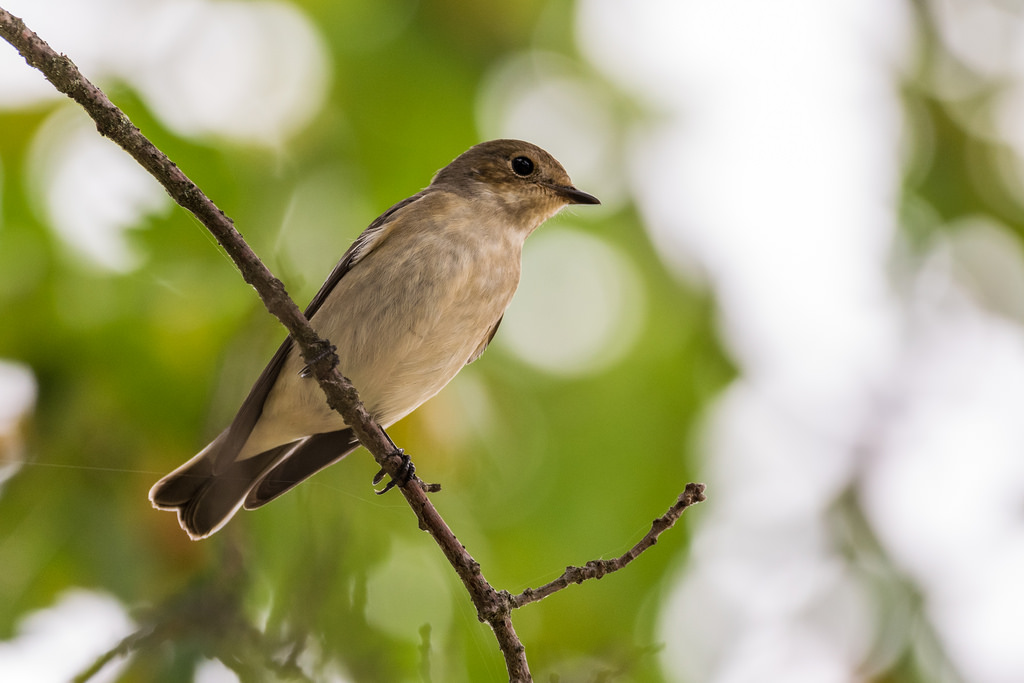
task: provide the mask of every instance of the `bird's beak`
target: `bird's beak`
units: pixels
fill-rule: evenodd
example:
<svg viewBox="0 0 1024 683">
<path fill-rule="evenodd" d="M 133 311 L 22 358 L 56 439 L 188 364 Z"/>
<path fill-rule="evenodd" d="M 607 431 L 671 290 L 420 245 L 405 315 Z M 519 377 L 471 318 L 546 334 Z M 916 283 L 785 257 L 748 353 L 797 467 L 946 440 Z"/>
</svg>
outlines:
<svg viewBox="0 0 1024 683">
<path fill-rule="evenodd" d="M 551 185 L 550 187 L 559 195 L 565 199 L 569 204 L 588 204 L 595 205 L 601 203 L 599 199 L 592 195 L 579 190 L 572 186 Z"/>
</svg>

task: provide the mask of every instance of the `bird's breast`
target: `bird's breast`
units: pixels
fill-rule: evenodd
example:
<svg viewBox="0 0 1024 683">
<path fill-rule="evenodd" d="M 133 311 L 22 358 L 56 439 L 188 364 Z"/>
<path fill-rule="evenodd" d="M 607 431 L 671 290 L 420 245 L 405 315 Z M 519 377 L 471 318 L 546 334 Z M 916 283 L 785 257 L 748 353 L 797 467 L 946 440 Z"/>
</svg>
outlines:
<svg viewBox="0 0 1024 683">
<path fill-rule="evenodd" d="M 472 233 L 437 231 L 418 234 L 393 235 L 345 275 L 313 319 L 314 328 L 338 347 L 341 372 L 351 379 L 369 410 L 385 425 L 401 418 L 446 385 L 468 361 L 509 305 L 519 280 L 521 244 L 496 242 Z M 313 401 L 322 402 L 322 396 L 313 396 Z"/>
</svg>

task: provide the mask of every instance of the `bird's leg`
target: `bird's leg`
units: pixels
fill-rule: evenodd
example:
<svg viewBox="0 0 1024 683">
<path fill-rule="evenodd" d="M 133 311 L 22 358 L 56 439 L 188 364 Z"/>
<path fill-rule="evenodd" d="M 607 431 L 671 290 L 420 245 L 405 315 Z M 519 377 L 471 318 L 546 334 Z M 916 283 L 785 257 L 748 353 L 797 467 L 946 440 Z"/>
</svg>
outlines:
<svg viewBox="0 0 1024 683">
<path fill-rule="evenodd" d="M 392 477 L 381 491 L 376 491 L 377 495 L 383 495 L 396 486 L 405 486 L 415 475 L 415 467 L 410 457 L 402 449 L 398 449 L 393 453 L 399 455 L 402 459 L 402 463 L 399 467 L 397 478 Z M 386 474 L 385 470 L 382 468 L 374 477 L 373 484 L 378 485 Z"/>
</svg>

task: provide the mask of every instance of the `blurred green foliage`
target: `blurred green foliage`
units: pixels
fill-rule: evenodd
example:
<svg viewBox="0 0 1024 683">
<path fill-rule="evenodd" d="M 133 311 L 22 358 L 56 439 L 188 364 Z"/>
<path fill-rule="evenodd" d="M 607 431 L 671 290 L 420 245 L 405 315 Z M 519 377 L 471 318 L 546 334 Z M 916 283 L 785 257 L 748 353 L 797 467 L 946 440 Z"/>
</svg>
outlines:
<svg viewBox="0 0 1024 683">
<path fill-rule="evenodd" d="M 433 681 L 503 680 L 503 660 L 458 581 L 398 495 L 376 497 L 369 483 L 376 466 L 362 450 L 263 510 L 240 515 L 214 538 L 193 544 L 170 515 L 150 509 L 146 491 L 158 477 L 188 458 L 224 425 L 284 334 L 201 226 L 178 208 L 129 233 L 145 264 L 125 274 L 111 273 L 85 263 L 46 225 L 25 181 L 30 141 L 58 104 L 0 113 L 0 160 L 3 170 L 0 228 L 0 358 L 26 363 L 39 381 L 39 402 L 28 426 L 27 461 L 0 494 L 0 638 L 9 638 L 22 615 L 46 605 L 71 586 L 113 593 L 128 606 L 142 629 L 122 681 L 187 681 L 200 657 L 218 657 L 245 680 L 287 679 L 302 667 L 325 678 L 339 669 L 358 682 L 423 680 L 423 626 L 429 627 L 429 670 Z M 625 254 L 642 274 L 648 313 L 639 342 L 621 362 L 598 374 L 566 379 L 539 373 L 496 346 L 445 391 L 456 393 L 464 382 L 481 383 L 497 408 L 491 431 L 450 441 L 430 427 L 430 405 L 393 428 L 392 438 L 412 454 L 423 478 L 445 485 L 433 501 L 497 588 L 517 591 L 552 580 L 567 565 L 620 554 L 639 538 L 692 478 L 694 422 L 733 372 L 714 339 L 711 303 L 665 273 L 631 210 L 597 210 L 586 226 Z M 321 113 L 279 154 L 219 142 L 182 139 L 167 131 L 130 89 L 116 83 L 100 83 L 141 129 L 216 201 L 303 306 L 349 243 L 376 214 L 425 185 L 432 172 L 479 139 L 474 115 L 480 80 L 497 59 L 539 46 L 573 58 L 569 2 L 337 2 L 297 1 L 317 25 L 330 49 L 334 83 Z M 537 679 L 660 681 L 654 621 L 661 591 L 686 552 L 685 522 L 626 572 L 570 589 L 514 616 Z M 281 228 L 300 188 L 312 180 L 341 197 L 343 215 L 323 231 Z M 383 21 L 395 26 L 393 34 L 373 41 L 367 30 Z"/>
</svg>

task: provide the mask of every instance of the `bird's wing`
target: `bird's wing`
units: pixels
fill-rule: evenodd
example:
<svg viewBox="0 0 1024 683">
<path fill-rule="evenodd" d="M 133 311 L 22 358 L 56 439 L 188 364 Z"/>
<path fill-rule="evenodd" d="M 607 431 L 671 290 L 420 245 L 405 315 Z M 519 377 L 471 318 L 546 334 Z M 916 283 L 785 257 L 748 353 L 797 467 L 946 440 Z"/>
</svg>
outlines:
<svg viewBox="0 0 1024 683">
<path fill-rule="evenodd" d="M 396 214 L 402 209 L 420 199 L 427 193 L 425 191 L 409 197 L 394 205 L 373 221 L 347 250 L 305 310 L 305 316 L 310 319 L 322 305 L 330 293 L 347 272 L 374 249 L 389 232 L 389 228 L 393 226 Z"/>
<path fill-rule="evenodd" d="M 503 318 L 503 315 L 490 329 L 469 359 L 466 362 L 467 365 L 478 359 L 483 353 L 495 335 L 500 324 Z"/>
<path fill-rule="evenodd" d="M 253 386 L 224 436 L 226 440 L 218 450 L 214 466 L 215 472 L 220 472 L 237 457 L 261 415 L 266 398 L 276 381 L 294 342 L 289 335 L 280 346 Z M 392 225 L 397 212 L 426 195 L 425 191 L 398 202 L 373 221 L 347 250 L 305 310 L 305 316 L 309 319 L 315 314 L 344 275 L 379 244 Z"/>
</svg>

